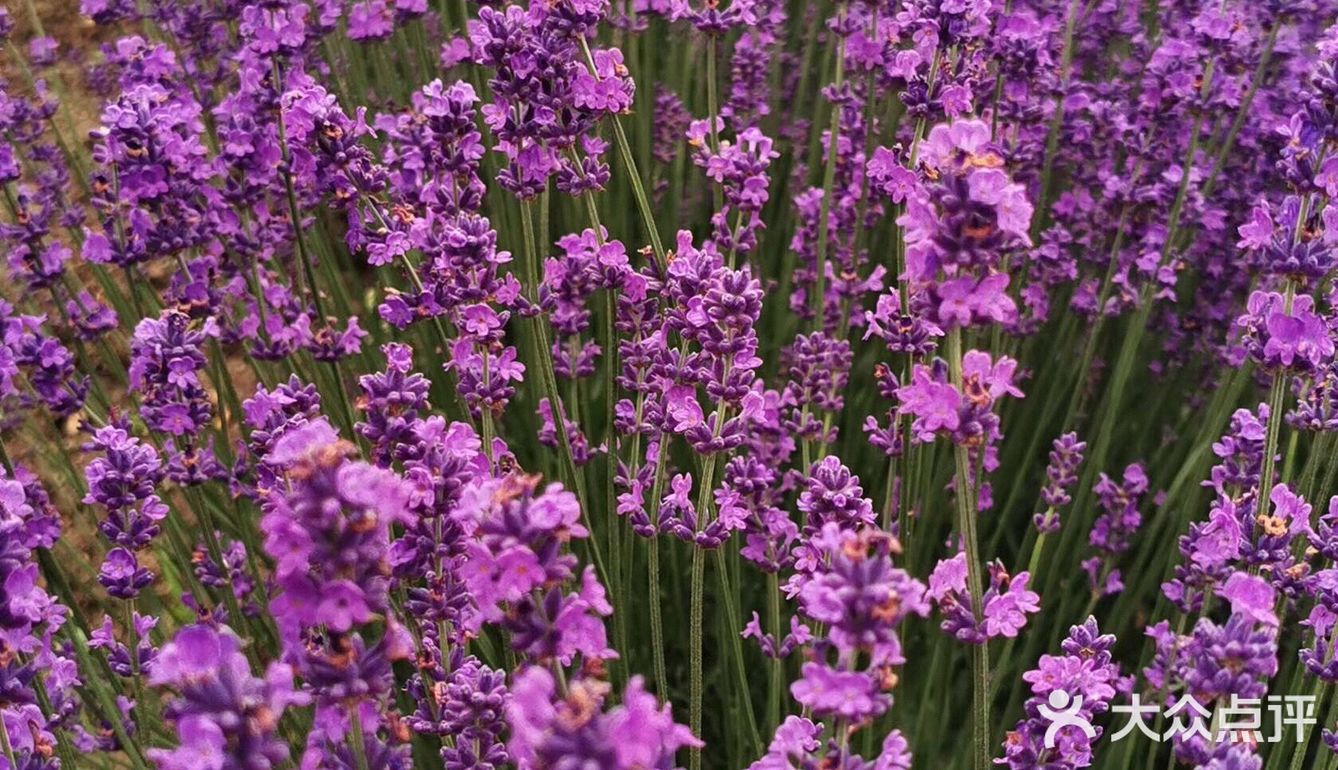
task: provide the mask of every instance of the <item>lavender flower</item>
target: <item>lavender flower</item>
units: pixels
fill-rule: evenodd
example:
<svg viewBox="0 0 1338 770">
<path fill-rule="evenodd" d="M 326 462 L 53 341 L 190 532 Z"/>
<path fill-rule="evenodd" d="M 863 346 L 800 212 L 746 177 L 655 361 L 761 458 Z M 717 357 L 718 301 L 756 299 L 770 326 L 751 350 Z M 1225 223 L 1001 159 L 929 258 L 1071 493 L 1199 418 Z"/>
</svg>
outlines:
<svg viewBox="0 0 1338 770">
<path fill-rule="evenodd" d="M 701 746 L 687 728 L 674 722 L 667 706 L 660 707 L 655 698 L 644 690 L 640 677 L 630 681 L 619 705 L 607 711 L 603 707 L 610 687 L 604 682 L 582 679 L 568 684 L 565 695 L 559 695 L 552 673 L 543 668 L 529 667 L 517 676 L 507 713 L 511 731 L 508 750 L 521 768 L 539 768 L 586 764 L 624 770 L 647 767 L 669 767 L 678 748 Z"/>
<path fill-rule="evenodd" d="M 1128 550 L 1131 538 L 1142 523 L 1142 516 L 1138 509 L 1141 495 L 1147 491 L 1148 480 L 1142 465 L 1134 462 L 1125 468 L 1122 483 L 1113 481 L 1103 473 L 1093 490 L 1103 511 L 1089 534 L 1089 543 L 1099 555 L 1083 563 L 1090 579 L 1093 591 L 1100 595 L 1108 594 L 1119 590 L 1122 585 L 1120 570 L 1114 566 L 1116 557 Z"/>
<path fill-rule="evenodd" d="M 1068 490 L 1077 483 L 1076 470 L 1082 461 L 1086 443 L 1077 440 L 1077 433 L 1069 432 L 1056 439 L 1049 455 L 1050 461 L 1046 469 L 1046 483 L 1041 492 L 1041 499 L 1047 506 L 1045 513 L 1038 513 L 1033 516 L 1033 522 L 1040 533 L 1053 533 L 1059 530 L 1058 510 L 1069 503 L 1071 499 Z"/>
<path fill-rule="evenodd" d="M 613 611 L 592 567 L 582 572 L 577 590 L 564 594 L 563 583 L 576 580 L 576 559 L 559 548 L 568 539 L 588 537 L 575 496 L 556 484 L 535 495 L 538 478 L 510 476 L 481 482 L 469 490 L 453 515 L 470 541 L 464 576 L 480 612 L 477 622 L 503 623 L 512 633 L 512 645 L 534 661 L 546 661 L 555 658 L 566 666 L 578 654 L 588 661 L 617 657 L 608 644 L 603 618 Z"/>
<path fill-rule="evenodd" d="M 897 390 L 897 398 L 903 403 L 897 412 L 913 417 L 912 431 L 917 441 L 930 442 L 939 433 L 947 434 L 955 443 L 979 446 L 1001 439 L 998 416 L 991 408 L 1004 395 L 1019 397 L 1023 394 L 1013 384 L 1017 361 L 1004 357 L 994 360 L 986 353 L 972 350 L 966 353 L 962 361 L 963 391 L 948 383 L 945 367 L 937 362 L 933 368 L 918 364 L 914 368 L 911 381 Z"/>
<path fill-rule="evenodd" d="M 106 517 L 98 524 L 103 535 L 116 546 L 108 555 L 99 578 L 108 589 L 120 598 L 133 598 L 151 579 L 151 574 L 139 564 L 135 552 L 146 548 L 160 531 L 160 522 L 168 516 L 168 509 L 155 490 L 165 474 L 159 455 L 152 447 L 131 436 L 125 425 L 114 424 L 98 429 L 94 434 L 88 449 L 103 453 L 87 466 L 86 475 L 89 490 L 83 502 L 100 506 L 106 510 Z"/>
<path fill-rule="evenodd" d="M 271 767 L 288 761 L 288 747 L 276 735 L 277 724 L 288 707 L 307 703 L 306 697 L 293 689 L 291 668 L 281 663 L 272 664 L 264 678 L 255 677 L 235 635 L 225 627 L 219 630 L 203 626 L 187 626 L 158 653 L 150 678 L 151 685 L 173 688 L 180 695 L 169 704 L 165 717 L 175 723 L 181 743 L 177 748 L 151 750 L 150 755 L 160 767 L 184 770 L 207 758 L 222 767 Z"/>
<path fill-rule="evenodd" d="M 180 484 L 197 484 L 222 475 L 223 471 L 214 457 L 210 443 L 200 435 L 212 422 L 213 408 L 199 375 L 208 364 L 202 348 L 206 340 L 217 333 L 211 318 L 198 326 L 184 313 L 169 310 L 158 319 L 143 319 L 136 328 L 131 347 L 130 384 L 142 398 L 141 413 L 148 428 L 171 436 L 167 448 L 167 477 Z"/>
<path fill-rule="evenodd" d="M 1113 635 L 1101 635 L 1095 618 L 1090 617 L 1082 624 L 1071 627 L 1068 636 L 1061 644 L 1062 655 L 1043 655 L 1036 668 L 1023 674 L 1023 679 L 1031 685 L 1031 696 L 1024 705 L 1025 717 L 1007 735 L 1003 745 L 1005 754 L 994 763 L 1016 769 L 1037 767 L 1078 768 L 1091 766 L 1093 756 L 1093 747 L 1105 731 L 1097 725 L 1091 735 L 1071 726 L 1062 726 L 1054 736 L 1053 747 L 1047 747 L 1045 739 L 1050 723 L 1039 709 L 1044 705 L 1078 704 L 1077 717 L 1087 724 L 1093 724 L 1094 718 L 1108 710 L 1118 694 L 1127 692 L 1129 683 L 1121 678 L 1119 666 L 1113 659 L 1110 651 L 1116 641 Z"/>
<path fill-rule="evenodd" d="M 391 663 L 411 656 L 412 640 L 390 612 L 386 562 L 391 524 L 407 522 L 408 485 L 390 472 L 350 459 L 351 446 L 338 440 L 328 421 L 314 420 L 277 439 L 266 461 L 284 469 L 290 486 L 288 492 L 267 497 L 262 522 L 266 552 L 275 560 L 278 595 L 268 603 L 282 637 L 285 661 L 303 678 L 325 720 L 309 738 L 304 762 L 340 752 L 348 720 L 355 719 L 377 719 L 392 688 Z M 378 639 L 368 639 L 369 624 L 375 617 L 385 622 Z M 392 756 L 400 751 L 392 743 L 377 747 Z"/>
<path fill-rule="evenodd" d="M 943 617 L 941 628 L 958 640 L 973 644 L 985 644 L 989 639 L 997 637 L 1016 637 L 1027 621 L 1027 616 L 1040 611 L 1039 594 L 1027 589 L 1031 576 L 1025 571 L 1011 577 L 997 560 L 989 565 L 990 583 L 982 598 L 980 620 L 973 615 L 972 598 L 968 589 L 966 554 L 960 551 L 954 558 L 939 561 L 929 578 L 928 598 L 934 601 Z"/>
<path fill-rule="evenodd" d="M 1313 312 L 1314 300 L 1307 295 L 1298 296 L 1289 304 L 1281 294 L 1258 291 L 1250 296 L 1247 313 L 1237 321 L 1244 331 L 1245 343 L 1253 358 L 1268 369 L 1292 369 L 1308 372 L 1327 364 L 1334 354 L 1334 343 L 1320 316 Z"/>
<path fill-rule="evenodd" d="M 834 718 L 852 726 L 861 726 L 884 713 L 892 702 L 888 692 L 897 680 L 892 668 L 905 662 L 896 627 L 909 616 L 928 613 L 924 585 L 892 565 L 891 555 L 900 547 L 890 536 L 849 523 L 829 521 L 815 531 L 807 548 L 813 551 L 813 561 L 800 560 L 800 569 L 787 585 L 787 591 L 798 596 L 800 607 L 806 617 L 827 627 L 826 638 L 817 642 L 818 649 L 834 649 L 838 662 L 834 667 L 819 661 L 805 663 L 801 677 L 791 685 L 791 695 L 814 714 Z"/>
</svg>

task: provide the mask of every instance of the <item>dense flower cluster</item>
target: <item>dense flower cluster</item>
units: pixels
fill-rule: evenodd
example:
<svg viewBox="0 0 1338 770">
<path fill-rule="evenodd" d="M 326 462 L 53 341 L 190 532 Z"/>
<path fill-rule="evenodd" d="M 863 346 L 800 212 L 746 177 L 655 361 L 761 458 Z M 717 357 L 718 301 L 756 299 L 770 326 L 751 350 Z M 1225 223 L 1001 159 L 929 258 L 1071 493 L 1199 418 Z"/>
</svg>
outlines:
<svg viewBox="0 0 1338 770">
<path fill-rule="evenodd" d="M 256 767 L 279 765 L 288 759 L 288 747 L 275 734 L 286 707 L 306 704 L 306 698 L 293 690 L 292 671 L 286 664 L 273 663 L 264 678 L 255 677 L 235 635 L 227 628 L 216 629 L 199 625 L 183 628 L 155 659 L 150 678 L 152 685 L 172 688 L 178 692 L 165 716 L 176 724 L 181 745 L 169 751 L 155 750 L 149 753 L 161 768 L 180 770 L 198 767 L 202 758 L 219 766 Z"/>
<path fill-rule="evenodd" d="M 0 516 L 0 770 L 439 770 L 908 770 L 912 766 L 1065 770 L 1181 765 L 1206 770 L 1338 767 L 1338 57 L 1338 1 L 1076 0 L 480 0 L 83 0 L 0 14 Z M 1178 730 L 1192 701 L 1218 726 L 1240 705 L 1314 693 L 1279 742 L 1247 729 Z M 1121 734 L 1115 718 L 1152 708 L 1163 718 Z"/>
<path fill-rule="evenodd" d="M 1042 710 L 1044 705 L 1069 713 L 1071 703 L 1078 707 L 1072 714 L 1091 726 L 1097 716 L 1109 710 L 1117 695 L 1127 692 L 1133 681 L 1121 676 L 1119 666 L 1110 654 L 1116 638 L 1112 635 L 1100 633 L 1096 619 L 1090 617 L 1082 624 L 1073 626 L 1061 645 L 1062 655 L 1043 655 L 1035 668 L 1026 672 L 1022 678 L 1029 684 L 1031 695 L 1024 706 L 1025 718 L 1005 737 L 1003 764 L 1013 770 L 1041 767 L 1054 768 L 1080 768 L 1091 766 L 1095 747 L 1102 734 L 1101 727 L 1089 734 L 1076 725 L 1065 725 L 1047 736 L 1051 723 Z"/>
</svg>

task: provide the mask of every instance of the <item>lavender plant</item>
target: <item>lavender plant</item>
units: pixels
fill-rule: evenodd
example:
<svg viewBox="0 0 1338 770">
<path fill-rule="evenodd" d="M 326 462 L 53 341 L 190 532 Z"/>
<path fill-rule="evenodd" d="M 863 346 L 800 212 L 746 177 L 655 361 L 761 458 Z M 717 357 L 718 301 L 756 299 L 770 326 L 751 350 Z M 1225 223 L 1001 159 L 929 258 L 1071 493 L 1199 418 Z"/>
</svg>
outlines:
<svg viewBox="0 0 1338 770">
<path fill-rule="evenodd" d="M 0 11 L 0 614 L 0 770 L 741 770 L 1338 769 L 1338 206 L 1338 2 L 1330 0 L 201 0 L 20 0 Z"/>
</svg>

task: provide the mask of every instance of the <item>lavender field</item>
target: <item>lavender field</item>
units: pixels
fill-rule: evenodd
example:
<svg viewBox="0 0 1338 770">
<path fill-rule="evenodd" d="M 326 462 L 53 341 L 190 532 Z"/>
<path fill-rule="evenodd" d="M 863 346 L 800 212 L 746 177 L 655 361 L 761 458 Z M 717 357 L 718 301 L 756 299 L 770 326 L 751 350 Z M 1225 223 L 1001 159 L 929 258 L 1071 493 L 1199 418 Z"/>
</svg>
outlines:
<svg viewBox="0 0 1338 770">
<path fill-rule="evenodd" d="M 4 0 L 0 27 L 0 770 L 1235 770 L 1338 770 L 1338 204 L 1338 0 Z"/>
</svg>

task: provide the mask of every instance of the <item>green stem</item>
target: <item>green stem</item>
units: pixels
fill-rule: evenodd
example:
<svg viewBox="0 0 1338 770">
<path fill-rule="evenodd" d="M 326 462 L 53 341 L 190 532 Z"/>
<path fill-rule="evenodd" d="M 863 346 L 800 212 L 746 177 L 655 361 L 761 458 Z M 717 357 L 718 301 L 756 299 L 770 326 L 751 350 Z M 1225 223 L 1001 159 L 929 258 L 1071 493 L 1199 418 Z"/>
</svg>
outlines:
<svg viewBox="0 0 1338 770">
<path fill-rule="evenodd" d="M 1338 717 L 1338 694 L 1330 684 L 1321 680 L 1316 682 L 1315 689 L 1317 707 L 1324 702 L 1326 693 L 1330 701 L 1326 716 L 1321 725 L 1332 725 Z M 1313 740 L 1314 734 L 1320 725 L 1316 725 L 1307 733 L 1305 741 L 1298 742 L 1297 750 L 1293 756 L 1291 770 L 1300 770 L 1308 747 Z M 1320 747 L 1319 752 L 1332 755 L 1332 752 L 1326 752 Z"/>
<path fill-rule="evenodd" d="M 774 730 L 779 724 L 782 708 L 784 681 L 784 660 L 779 653 L 782 639 L 782 622 L 780 601 L 781 597 L 778 572 L 768 572 L 768 605 L 769 621 L 777 655 L 772 659 L 771 678 L 768 693 L 767 730 Z"/>
<path fill-rule="evenodd" d="M 8 761 L 11 768 L 19 768 L 16 756 L 11 743 L 6 724 L 4 719 L 0 717 L 0 747 Z"/>
<path fill-rule="evenodd" d="M 1035 586 L 1037 573 L 1047 537 L 1047 533 L 1041 533 L 1037 538 L 1032 550 L 1028 565 L 1027 570 L 1031 578 L 1030 583 Z M 1046 515 L 1048 516 L 1055 515 L 1052 508 Z"/>
<path fill-rule="evenodd" d="M 1048 130 L 1039 188 L 1040 199 L 1037 206 L 1033 222 L 1033 239 L 1038 238 L 1048 215 L 1049 202 L 1052 195 L 1052 176 L 1055 160 L 1058 154 L 1060 136 L 1065 115 L 1064 98 L 1073 56 L 1073 48 L 1072 44 L 1077 17 L 1077 10 L 1082 0 L 1071 0 L 1067 12 L 1060 71 L 1060 79 L 1063 86 L 1057 97 Z"/>
<path fill-rule="evenodd" d="M 659 543 L 658 537 L 648 538 L 649 562 L 649 581 L 652 654 L 657 693 L 662 700 L 668 701 L 668 679 L 666 669 L 662 612 Z"/>
<path fill-rule="evenodd" d="M 131 739 L 114 696 L 109 688 L 107 679 L 97 675 L 88 675 L 86 679 L 86 686 L 95 696 L 106 720 L 117 740 L 118 745 L 131 761 L 131 765 L 138 770 L 147 770 L 148 765 L 139 747 Z M 95 672 L 100 670 L 93 665 L 87 644 L 87 639 L 83 630 L 78 627 L 68 629 L 68 635 L 73 644 L 80 671 L 85 672 Z"/>
<path fill-rule="evenodd" d="M 633 194 L 641 218 L 651 243 L 652 250 L 661 269 L 667 266 L 667 255 L 659 235 L 657 224 L 633 153 L 621 122 L 621 116 L 615 115 L 611 120 L 620 156 L 627 167 Z M 588 66 L 592 71 L 596 68 L 587 42 L 583 36 L 581 42 Z"/>
<path fill-rule="evenodd" d="M 693 546 L 690 579 L 690 609 L 689 646 L 690 650 L 689 671 L 689 727 L 694 736 L 701 736 L 702 718 L 703 668 L 702 652 L 703 636 L 702 614 L 703 606 L 705 558 L 703 548 Z M 689 758 L 689 770 L 702 770 L 702 748 L 692 748 Z"/>
<path fill-rule="evenodd" d="M 708 113 L 707 120 L 710 127 L 711 149 L 712 153 L 718 154 L 720 150 L 719 128 L 716 123 L 718 115 L 718 98 L 717 94 L 718 86 L 717 64 L 718 54 L 718 36 L 712 32 L 707 34 L 706 73 L 706 84 L 708 107 Z M 719 185 L 713 185 L 714 210 L 718 212 L 722 210 L 724 205 L 723 190 Z"/>
<path fill-rule="evenodd" d="M 968 570 L 968 589 L 970 593 L 973 615 L 979 621 L 982 617 L 983 579 L 978 543 L 977 526 L 969 452 L 965 445 L 954 444 L 954 455 L 956 475 L 954 496 L 957 504 L 958 530 L 963 540 Z M 973 765 L 976 770 L 990 770 L 990 696 L 988 642 L 972 646 L 973 718 Z M 951 382 L 960 392 L 963 385 L 961 329 L 955 327 L 947 335 L 947 352 Z"/>
<path fill-rule="evenodd" d="M 1202 190 L 1203 199 L 1208 199 L 1212 193 L 1239 134 L 1248 116 L 1252 114 L 1250 109 L 1271 60 L 1275 45 L 1282 25 L 1276 22 L 1269 34 L 1259 62 L 1253 75 L 1250 86 L 1242 100 L 1232 124 L 1215 157 L 1214 164 Z"/>
<path fill-rule="evenodd" d="M 690 728 L 694 735 L 700 736 L 702 724 L 703 672 L 703 625 L 705 549 L 693 543 L 690 582 L 690 626 L 689 635 L 690 657 Z M 699 529 L 707 523 L 707 511 L 710 504 L 715 468 L 718 454 L 711 454 L 705 461 L 696 505 Z M 690 757 L 690 770 L 700 770 L 702 759 L 701 749 L 694 749 Z M 717 433 L 724 417 L 723 411 L 718 411 Z"/>
<path fill-rule="evenodd" d="M 549 400 L 559 445 L 561 462 L 568 484 L 574 491 L 581 506 L 583 523 L 590 533 L 590 549 L 599 578 L 604 585 L 611 586 L 598 539 L 592 526 L 592 517 L 583 474 L 575 462 L 562 403 L 558 391 L 551 353 L 551 345 L 545 320 L 540 314 L 527 319 L 533 371 L 537 371 L 539 382 L 544 395 Z M 524 287 L 532 298 L 537 298 L 537 287 L 539 279 L 539 262 L 533 222 L 533 205 L 525 201 L 521 217 L 525 247 L 524 273 L 525 277 Z"/>
<path fill-rule="evenodd" d="M 1066 527 L 1060 541 L 1061 552 L 1067 552 L 1080 532 L 1084 532 L 1090 510 L 1091 492 L 1096 473 L 1105 466 L 1106 458 L 1120 412 L 1126 384 L 1131 372 L 1150 317 L 1154 298 L 1154 284 L 1151 280 L 1140 290 L 1136 310 L 1123 339 L 1107 390 L 1108 395 L 1100 414 L 1099 428 L 1093 434 L 1093 446 L 1089 460 L 1080 481 L 1072 510 L 1078 526 Z M 1192 171 L 1199 149 L 1204 117 L 1200 112 L 1196 117 L 1188 142 L 1182 177 L 1167 220 L 1167 233 L 1159 260 L 1159 267 L 1166 264 L 1178 234 L 1181 216 L 1193 176 Z M 1205 66 L 1199 101 L 1206 101 L 1213 79 L 1214 61 L 1210 59 Z M 1060 571 L 1051 571 L 1042 595 L 1048 594 L 1057 583 Z"/>
<path fill-rule="evenodd" d="M 1257 510 L 1261 516 L 1268 516 L 1271 511 L 1270 497 L 1275 469 L 1275 459 L 1283 417 L 1283 413 L 1290 376 L 1286 368 L 1274 373 L 1268 404 L 1270 411 L 1256 503 Z M 1285 306 L 1289 312 L 1294 294 L 1294 284 L 1289 280 L 1285 289 Z"/>
<path fill-rule="evenodd" d="M 739 689 L 740 707 L 744 714 L 748 727 L 748 734 L 752 742 L 753 751 L 760 754 L 764 750 L 752 705 L 748 675 L 744 658 L 740 633 L 741 624 L 738 609 L 736 604 L 737 592 L 730 577 L 723 548 L 715 548 L 716 565 L 725 612 L 726 633 Z"/>
<path fill-rule="evenodd" d="M 815 328 L 823 328 L 825 316 L 826 265 L 830 236 L 829 220 L 835 177 L 835 157 L 838 150 L 840 110 L 834 103 L 830 109 L 829 124 L 828 151 L 824 169 L 823 186 L 817 237 L 815 282 L 813 306 Z M 843 85 L 846 53 L 844 36 L 838 36 L 835 66 L 834 89 L 839 92 Z M 838 21 L 844 21 L 846 6 L 842 4 L 838 11 Z"/>
<path fill-rule="evenodd" d="M 286 139 L 286 131 L 282 112 L 275 117 L 281 153 L 282 170 L 287 208 L 293 230 L 300 271 L 294 275 L 301 295 L 301 285 L 304 277 L 319 320 L 323 322 L 326 318 L 315 277 L 310 262 L 310 256 L 306 245 L 302 222 L 291 171 L 291 158 Z M 283 73 L 277 62 L 274 67 L 275 82 L 281 86 L 283 82 Z"/>
<path fill-rule="evenodd" d="M 365 738 L 358 709 L 355 703 L 349 715 L 351 727 L 350 732 L 350 744 L 357 770 L 369 770 L 369 764 L 367 756 Z"/>
</svg>

